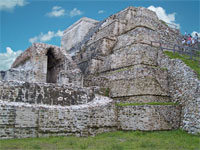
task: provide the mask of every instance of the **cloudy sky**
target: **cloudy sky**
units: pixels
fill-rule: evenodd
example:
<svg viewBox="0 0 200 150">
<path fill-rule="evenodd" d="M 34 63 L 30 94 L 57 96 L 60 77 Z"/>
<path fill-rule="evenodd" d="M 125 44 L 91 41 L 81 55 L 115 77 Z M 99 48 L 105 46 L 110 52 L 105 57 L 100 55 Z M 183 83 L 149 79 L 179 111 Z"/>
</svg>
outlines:
<svg viewBox="0 0 200 150">
<path fill-rule="evenodd" d="M 20 0 L 0 0 L 0 70 L 7 70 L 11 65 L 15 59 L 18 55 L 29 47 L 32 43 L 36 42 L 40 42 L 47 43 L 60 46 L 60 40 L 64 30 L 71 25 L 76 21 L 82 17 L 87 17 L 92 18 L 98 20 L 102 20 L 115 13 L 129 6 L 140 6 L 148 8 L 156 12 L 159 18 L 166 22 L 176 24 L 180 29 L 181 33 L 187 32 L 188 33 L 192 33 L 196 32 L 200 33 L 200 0 L 97 0 L 99 1 L 91 0 Z"/>
</svg>

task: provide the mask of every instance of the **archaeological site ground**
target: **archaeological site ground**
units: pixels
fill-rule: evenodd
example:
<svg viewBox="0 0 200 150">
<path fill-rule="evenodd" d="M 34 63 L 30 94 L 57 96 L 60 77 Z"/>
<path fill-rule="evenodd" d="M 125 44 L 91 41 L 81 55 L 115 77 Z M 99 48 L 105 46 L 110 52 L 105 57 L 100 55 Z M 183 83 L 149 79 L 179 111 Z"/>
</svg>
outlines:
<svg viewBox="0 0 200 150">
<path fill-rule="evenodd" d="M 172 59 L 166 55 L 167 51 L 172 50 L 172 56 L 176 51 L 180 53 L 180 47 L 175 45 L 181 45 L 180 37 L 182 36 L 179 30 L 159 20 L 155 12 L 142 7 L 129 7 L 101 21 L 97 21 L 89 18 L 84 17 L 76 22 L 64 31 L 61 43 L 61 47 L 40 43 L 35 43 L 31 46 L 18 57 L 12 65 L 11 69 L 0 72 L 0 139 L 25 138 L 41 137 L 60 136 L 51 138 L 58 143 L 69 136 L 75 140 L 80 140 L 79 147 L 74 149 L 87 149 L 95 138 L 100 140 L 107 139 L 108 142 L 110 137 L 118 135 L 122 137 L 114 140 L 116 143 L 131 140 L 135 142 L 135 148 L 158 148 L 155 144 L 151 144 L 150 136 L 157 136 L 164 141 L 166 139 L 167 148 L 170 149 L 170 143 L 177 142 L 179 133 L 185 135 L 179 139 L 187 141 L 188 145 L 181 147 L 181 141 L 178 141 L 179 145 L 176 149 L 194 149 L 198 147 L 200 128 L 200 81 L 196 72 L 179 59 Z M 130 147 L 127 145 L 123 147 L 110 145 L 106 149 L 118 150 Z M 86 138 L 80 139 L 70 136 L 75 136 L 88 137 L 89 142 L 80 142 Z M 74 143 L 68 139 L 68 149 L 73 148 Z M 176 138 L 172 140 L 168 137 L 169 132 Z M 181 47 L 182 53 L 191 50 Z M 186 139 L 186 136 L 193 138 L 192 142 Z M 193 58 L 199 59 L 198 52 Z M 138 137 L 138 139 L 131 136 L 131 133 Z M 33 147 L 24 147 L 29 148 L 37 149 L 37 146 Z M 104 150 L 103 143 L 99 147 Z M 140 141 L 141 136 L 146 140 Z M 118 131 L 111 133 L 105 133 L 105 132 Z M 145 131 L 155 131 L 153 132 L 143 132 Z M 103 136 L 108 134 L 108 138 Z M 164 148 L 160 145 L 160 149 Z"/>
</svg>

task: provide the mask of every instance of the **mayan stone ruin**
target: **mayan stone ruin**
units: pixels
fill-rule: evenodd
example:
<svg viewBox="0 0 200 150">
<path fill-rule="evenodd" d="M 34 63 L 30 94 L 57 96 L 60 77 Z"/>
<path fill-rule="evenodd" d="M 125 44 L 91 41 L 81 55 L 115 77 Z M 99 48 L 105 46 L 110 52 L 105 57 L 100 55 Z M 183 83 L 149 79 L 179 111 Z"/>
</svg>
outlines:
<svg viewBox="0 0 200 150">
<path fill-rule="evenodd" d="M 158 41 L 179 43 L 180 31 L 170 27 L 159 20 L 155 12 L 142 7 L 129 7 L 101 21 L 97 21 L 86 17 L 82 18 L 65 30 L 61 42 L 61 47 L 51 45 L 42 43 L 35 43 L 20 55 L 15 61 L 9 70 L 0 72 L 0 139 L 67 135 L 88 136 L 100 133 L 119 130 L 140 130 L 145 131 L 182 129 L 192 134 L 196 134 L 200 133 L 200 83 L 195 72 L 178 59 L 171 59 L 165 56 L 158 43 L 152 43 L 152 41 Z M 148 105 L 155 102 L 159 105 Z M 130 105 L 138 103 L 140 105 Z M 173 45 L 166 45 L 169 47 Z"/>
</svg>

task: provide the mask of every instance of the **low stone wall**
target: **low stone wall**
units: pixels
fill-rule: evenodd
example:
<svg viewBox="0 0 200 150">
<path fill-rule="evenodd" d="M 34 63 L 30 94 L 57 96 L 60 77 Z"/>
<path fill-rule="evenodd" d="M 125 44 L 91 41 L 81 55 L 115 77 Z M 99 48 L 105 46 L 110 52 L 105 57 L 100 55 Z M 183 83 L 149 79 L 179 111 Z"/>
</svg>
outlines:
<svg viewBox="0 0 200 150">
<path fill-rule="evenodd" d="M 34 72 L 30 70 L 25 70 L 23 69 L 19 70 L 21 69 L 17 69 L 11 68 L 13 69 L 10 69 L 6 71 L 3 72 L 3 70 L 0 74 L 1 74 L 0 81 L 18 81 L 31 82 L 33 80 L 34 76 Z"/>
<path fill-rule="evenodd" d="M 181 120 L 181 128 L 182 128 L 190 133 L 194 133 L 195 134 L 200 133 L 200 82 L 198 78 L 197 79 L 197 74 L 189 67 L 182 62 L 181 60 L 177 59 L 171 59 L 164 55 L 162 51 L 158 54 L 158 62 L 161 67 L 166 67 L 168 70 L 168 74 L 169 78 L 168 83 L 169 81 L 169 92 L 171 97 L 171 101 L 178 102 L 182 105 Z"/>
<path fill-rule="evenodd" d="M 62 85 L 42 83 L 37 83 L 19 82 L 15 82 L 9 81 L 11 82 L 0 82 L 0 99 L 5 100 L 3 101 L 18 102 L 24 102 L 32 104 L 38 104 L 59 105 L 64 106 L 75 105 L 84 104 L 91 101 L 94 97 L 93 90 L 90 88 L 86 88 L 76 87 L 68 85 Z"/>
<path fill-rule="evenodd" d="M 143 105 L 141 106 L 118 106 L 118 119 L 119 125 L 118 127 L 123 130 L 141 130 L 145 131 L 160 130 L 168 130 L 175 129 L 179 128 L 180 118 L 180 106 L 166 105 Z"/>
<path fill-rule="evenodd" d="M 89 103 L 81 105 L 73 106 L 59 106 L 37 105 L 33 104 L 33 105 L 26 103 L 8 102 L 0 100 L 0 139 L 15 138 L 38 137 L 42 136 L 46 136 L 69 135 L 86 136 L 104 132 L 116 130 L 117 124 L 116 119 L 117 119 L 115 111 L 116 110 L 112 100 L 108 98 L 96 95 L 95 99 Z"/>
</svg>

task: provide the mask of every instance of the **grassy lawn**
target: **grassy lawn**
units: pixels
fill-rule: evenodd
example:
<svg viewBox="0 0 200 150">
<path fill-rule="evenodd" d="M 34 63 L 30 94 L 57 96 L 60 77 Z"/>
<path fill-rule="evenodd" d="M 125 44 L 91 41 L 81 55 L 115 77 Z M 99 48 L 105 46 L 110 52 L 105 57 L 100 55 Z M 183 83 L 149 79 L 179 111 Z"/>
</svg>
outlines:
<svg viewBox="0 0 200 150">
<path fill-rule="evenodd" d="M 191 135 L 183 131 L 179 130 L 175 130 L 173 131 L 156 131 L 152 132 L 130 131 L 121 131 L 105 133 L 92 137 L 85 138 L 81 137 L 73 137 L 75 136 L 67 137 L 62 137 L 64 136 L 59 137 L 37 138 L 18 139 L 0 140 L 0 149 L 3 150 L 61 150 L 200 150 L 200 136 Z"/>
<path fill-rule="evenodd" d="M 188 66 L 194 70 L 197 74 L 199 79 L 200 79 L 200 57 L 198 57 L 194 58 L 198 60 L 199 61 L 195 61 L 188 58 L 191 58 L 187 55 L 180 55 L 180 54 L 167 51 L 164 52 L 165 54 L 166 55 L 173 59 L 177 59 L 176 58 L 181 60 Z"/>
</svg>

